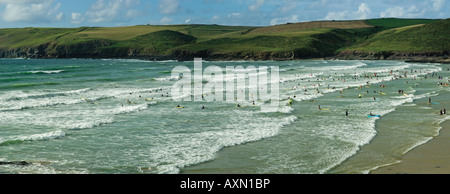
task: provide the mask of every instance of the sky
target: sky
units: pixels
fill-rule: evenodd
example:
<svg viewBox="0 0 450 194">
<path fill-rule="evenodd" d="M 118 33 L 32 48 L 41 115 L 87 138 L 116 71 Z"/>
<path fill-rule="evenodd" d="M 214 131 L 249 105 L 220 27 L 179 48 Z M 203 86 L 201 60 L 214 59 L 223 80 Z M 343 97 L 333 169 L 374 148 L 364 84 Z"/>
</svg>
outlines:
<svg viewBox="0 0 450 194">
<path fill-rule="evenodd" d="M 389 17 L 406 18 L 450 18 L 450 0 L 312 0 L 0 0 L 0 28 L 41 27 L 65 27 L 98 26 L 107 27 L 141 25 L 149 24 L 154 25 L 179 24 L 208 24 L 254 26 L 265 26 L 288 23 L 324 20 L 351 20 Z"/>
</svg>

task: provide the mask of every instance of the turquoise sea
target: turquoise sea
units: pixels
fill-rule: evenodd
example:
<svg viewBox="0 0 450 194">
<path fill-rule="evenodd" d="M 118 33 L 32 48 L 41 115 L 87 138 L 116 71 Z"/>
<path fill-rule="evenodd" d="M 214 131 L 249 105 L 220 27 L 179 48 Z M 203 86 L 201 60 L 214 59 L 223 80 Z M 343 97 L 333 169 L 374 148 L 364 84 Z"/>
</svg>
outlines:
<svg viewBox="0 0 450 194">
<path fill-rule="evenodd" d="M 31 165 L 0 165 L 0 173 L 74 174 L 85 173 L 89 174 L 192 173 L 307 174 L 348 173 L 367 173 L 379 167 L 399 162 L 403 154 L 438 135 L 441 123 L 450 117 L 438 114 L 440 109 L 450 108 L 450 87 L 446 86 L 450 76 L 450 65 L 440 64 L 408 63 L 401 61 L 332 61 L 322 60 L 300 61 L 267 61 L 203 62 L 203 68 L 214 65 L 223 68 L 227 66 L 260 67 L 278 66 L 280 71 L 279 91 L 281 100 L 278 111 L 270 112 L 260 110 L 265 101 L 249 100 L 238 103 L 243 107 L 236 107 L 237 102 L 176 102 L 171 95 L 171 88 L 179 79 L 171 77 L 172 68 L 179 66 L 194 67 L 194 62 L 128 60 L 119 59 L 0 59 L 0 161 L 28 161 Z M 369 112 L 382 117 L 368 118 Z M 287 97 L 294 99 L 289 107 Z M 202 80 L 206 84 L 212 80 Z M 176 108 L 177 104 L 185 108 Z"/>
</svg>

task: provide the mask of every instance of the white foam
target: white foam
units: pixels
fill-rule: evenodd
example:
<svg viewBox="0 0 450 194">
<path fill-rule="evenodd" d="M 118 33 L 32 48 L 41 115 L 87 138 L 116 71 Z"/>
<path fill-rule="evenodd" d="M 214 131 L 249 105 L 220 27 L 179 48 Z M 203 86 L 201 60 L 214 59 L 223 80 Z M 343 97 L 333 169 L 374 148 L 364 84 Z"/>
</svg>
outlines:
<svg viewBox="0 0 450 194">
<path fill-rule="evenodd" d="M 136 112 L 147 109 L 148 107 L 148 105 L 146 104 L 141 104 L 139 105 L 125 106 L 114 109 L 111 110 L 111 113 L 114 114 L 118 114 L 131 113 Z M 155 103 L 157 102 L 152 102 Z"/>
<path fill-rule="evenodd" d="M 29 71 L 29 73 L 37 74 L 37 73 L 52 74 L 56 74 L 66 71 L 64 70 L 40 70 L 38 71 Z"/>
<path fill-rule="evenodd" d="M 354 65 L 336 66 L 328 66 L 314 67 L 310 69 L 316 70 L 323 71 L 321 70 L 330 71 L 338 71 L 347 70 L 356 69 L 362 67 L 366 67 L 367 65 L 367 64 L 361 61 L 359 61 Z"/>
<path fill-rule="evenodd" d="M 61 123 L 58 125 L 63 126 L 68 129 L 75 130 L 88 129 L 100 126 L 104 124 L 109 124 L 114 122 L 114 119 L 110 117 L 106 117 L 108 118 L 101 118 L 89 119 L 85 119 L 81 121 L 77 120 L 72 120 L 66 121 L 65 123 Z"/>
<path fill-rule="evenodd" d="M 294 116 L 290 116 L 283 118 L 270 118 L 258 117 L 259 122 L 245 122 L 242 118 L 234 117 L 230 124 L 220 127 L 220 130 L 205 131 L 198 133 L 193 136 L 189 134 L 170 134 L 162 135 L 158 137 L 157 147 L 151 148 L 152 160 L 155 161 L 154 167 L 157 169 L 157 173 L 172 174 L 180 173 L 180 168 L 212 160 L 214 159 L 216 153 L 225 147 L 234 146 L 263 139 L 277 135 L 282 127 L 292 123 L 298 118 Z M 238 111 L 236 114 L 252 115 L 252 112 Z"/>
<path fill-rule="evenodd" d="M 8 141 L 37 141 L 46 140 L 57 139 L 65 136 L 66 135 L 64 131 L 58 130 L 59 131 L 55 131 L 41 134 L 25 135 L 15 136 L 3 138 L 0 138 L 0 144 L 5 142 Z"/>
</svg>

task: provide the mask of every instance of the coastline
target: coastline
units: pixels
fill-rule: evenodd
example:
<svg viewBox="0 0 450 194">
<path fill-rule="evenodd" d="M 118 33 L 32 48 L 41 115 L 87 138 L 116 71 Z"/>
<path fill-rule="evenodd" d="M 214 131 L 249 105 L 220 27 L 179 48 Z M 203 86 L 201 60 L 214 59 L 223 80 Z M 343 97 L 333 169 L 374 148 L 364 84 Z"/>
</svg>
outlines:
<svg viewBox="0 0 450 194">
<path fill-rule="evenodd" d="M 392 165 L 381 167 L 370 172 L 370 174 L 450 174 L 450 150 L 447 148 L 450 148 L 450 119 L 440 124 L 441 128 L 439 135 L 435 137 L 426 143 L 417 147 L 413 149 L 408 152 L 402 157 L 400 162 Z"/>
<path fill-rule="evenodd" d="M 348 58 L 336 56 L 332 57 L 327 57 L 305 58 L 287 59 L 277 58 L 263 59 L 241 58 L 218 58 L 204 57 L 198 56 L 204 59 L 202 60 L 209 61 L 257 61 L 300 61 L 323 60 L 338 60 L 361 61 L 365 60 L 384 61 L 382 60 L 389 61 L 403 61 L 407 63 L 431 63 L 450 64 L 450 59 L 446 59 L 443 55 L 442 58 L 409 58 L 398 58 L 382 59 L 378 58 L 370 59 L 362 57 Z M 48 57 L 50 58 L 42 57 L 0 57 L 0 59 L 126 59 L 133 60 L 156 61 L 177 61 L 181 62 L 186 61 L 194 61 L 195 57 L 185 58 L 166 56 L 151 57 L 145 56 L 147 57 L 80 57 L 70 58 Z"/>
</svg>

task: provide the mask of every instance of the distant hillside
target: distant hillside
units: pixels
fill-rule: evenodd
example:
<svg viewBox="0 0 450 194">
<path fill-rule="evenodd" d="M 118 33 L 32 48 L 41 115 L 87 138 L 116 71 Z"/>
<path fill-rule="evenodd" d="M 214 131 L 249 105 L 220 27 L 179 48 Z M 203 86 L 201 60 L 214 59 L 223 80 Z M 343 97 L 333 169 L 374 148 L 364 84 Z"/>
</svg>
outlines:
<svg viewBox="0 0 450 194">
<path fill-rule="evenodd" d="M 251 31 L 250 32 L 251 34 L 266 33 L 272 33 L 289 32 L 306 30 L 311 29 L 325 28 L 342 29 L 350 29 L 365 28 L 369 28 L 374 27 L 373 25 L 369 25 L 367 22 L 363 21 L 316 21 L 312 22 L 296 23 L 291 23 L 285 24 L 266 27 L 258 28 Z"/>
<path fill-rule="evenodd" d="M 409 19 L 389 18 L 380 18 L 378 19 L 372 19 L 366 20 L 366 22 L 367 24 L 381 28 L 383 30 L 408 26 L 412 26 L 414 25 L 431 23 L 440 20 L 426 19 Z"/>
<path fill-rule="evenodd" d="M 64 28 L 34 28 L 0 29 L 0 58 L 20 57 L 27 58 L 123 58 L 191 60 L 195 57 L 201 57 L 211 60 L 285 60 L 314 58 L 373 59 L 383 59 L 395 56 L 409 56 L 409 60 L 416 56 L 423 57 L 424 53 L 431 53 L 435 56 L 444 57 L 448 55 L 449 31 L 448 20 L 406 19 L 385 18 L 355 21 L 322 21 L 286 24 L 264 27 L 210 25 L 170 25 L 160 26 L 148 25 L 104 28 L 96 27 Z"/>
<path fill-rule="evenodd" d="M 414 25 L 402 27 L 392 26 L 393 27 L 398 27 L 382 31 L 371 36 L 366 40 L 347 48 L 343 52 L 339 53 L 341 57 L 349 59 L 361 58 L 372 59 L 403 59 L 418 60 L 425 57 L 432 58 L 441 58 L 446 59 L 450 50 L 450 19 L 446 19 L 432 22 L 431 23 Z"/>
</svg>

